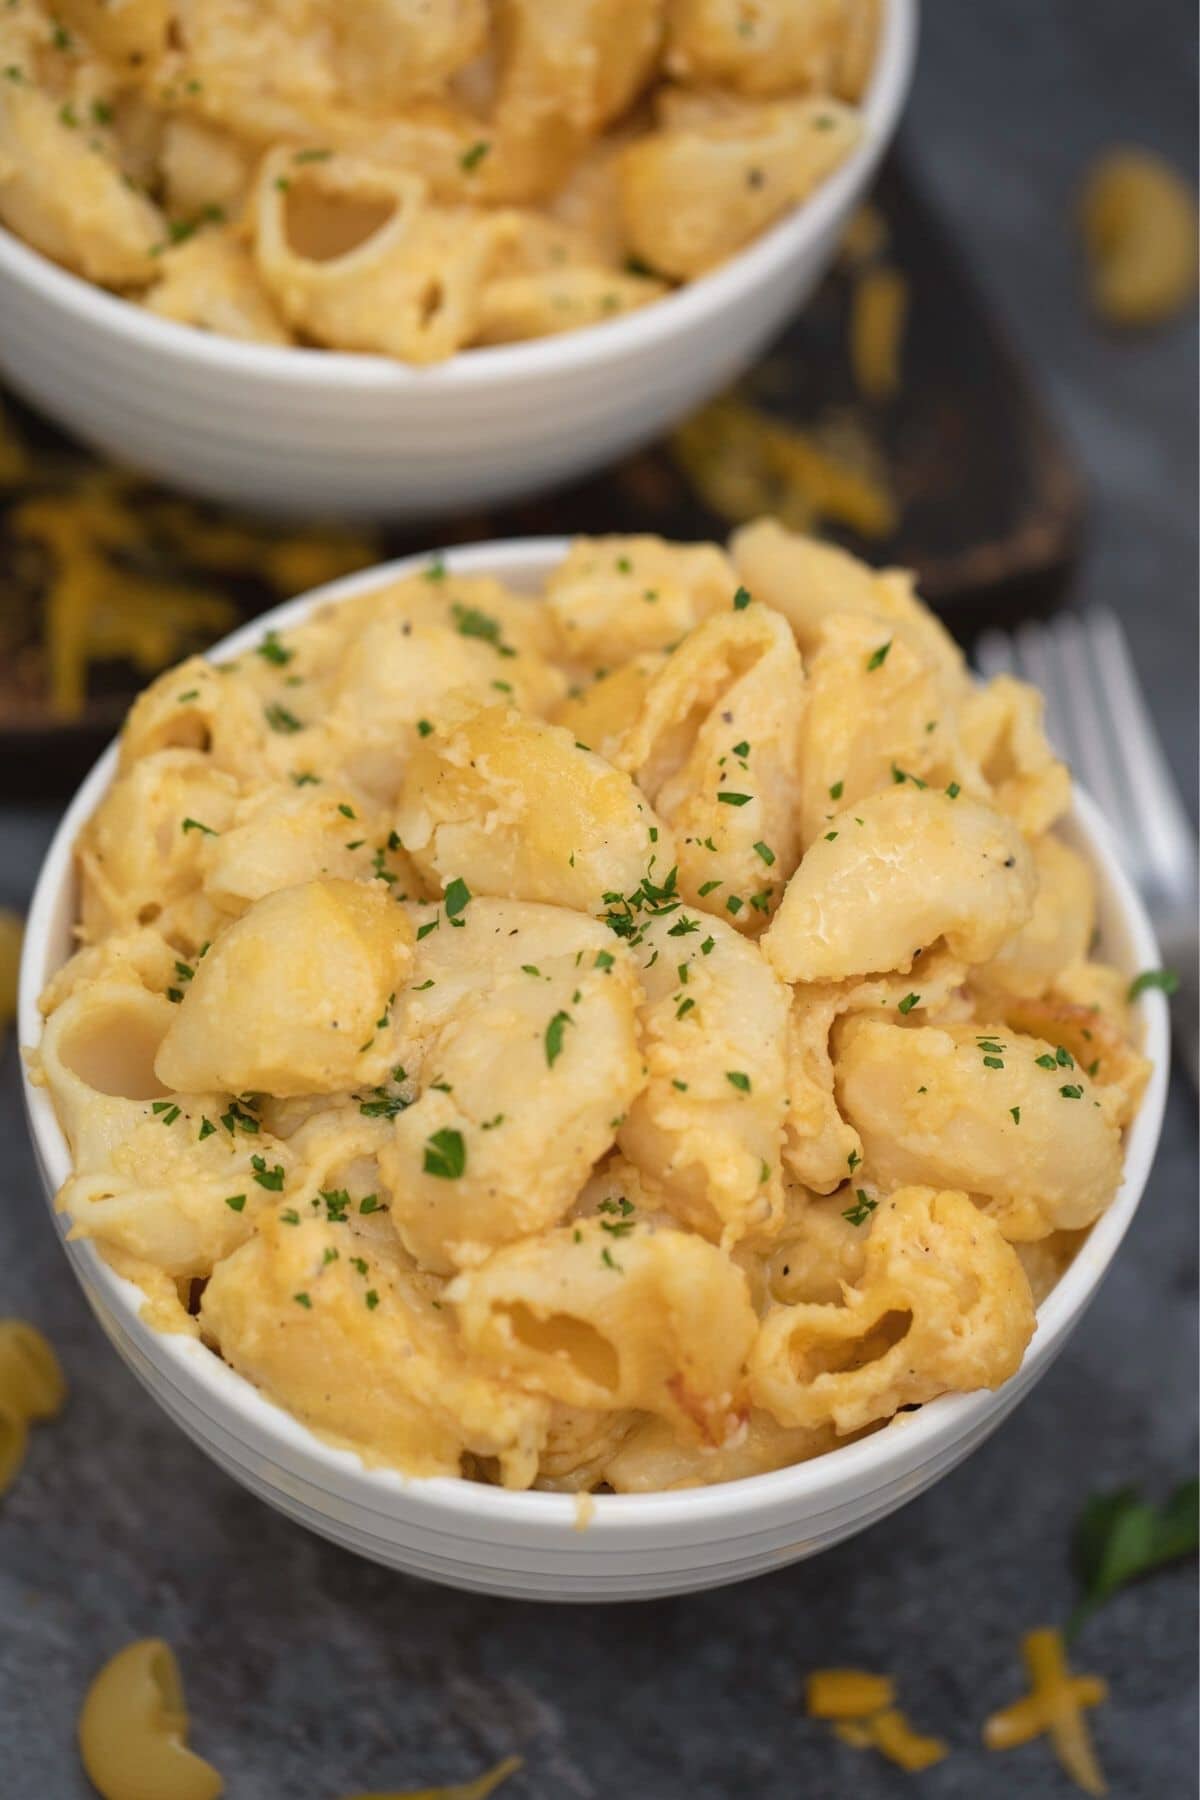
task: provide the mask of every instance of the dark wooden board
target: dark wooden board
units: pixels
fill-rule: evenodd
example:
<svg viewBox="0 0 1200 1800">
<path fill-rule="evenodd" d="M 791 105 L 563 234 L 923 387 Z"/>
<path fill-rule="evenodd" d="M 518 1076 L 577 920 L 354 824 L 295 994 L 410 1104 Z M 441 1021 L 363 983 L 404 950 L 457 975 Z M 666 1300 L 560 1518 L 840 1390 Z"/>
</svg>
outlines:
<svg viewBox="0 0 1200 1800">
<path fill-rule="evenodd" d="M 854 277 L 847 260 L 840 261 L 798 318 L 739 387 L 739 398 L 767 416 L 827 439 L 847 431 L 882 469 L 897 512 L 894 528 L 865 539 L 834 519 L 818 520 L 821 531 L 874 561 L 914 567 L 922 591 L 963 639 L 985 624 L 1053 607 L 1075 555 L 1083 499 L 1078 473 L 1031 379 L 942 225 L 904 167 L 902 155 L 886 165 L 872 200 L 886 227 L 885 260 L 901 272 L 910 292 L 899 389 L 887 402 L 866 404 L 856 390 L 846 343 Z M 55 718 L 38 693 L 46 551 L 13 529 L 17 508 L 33 494 L 61 492 L 97 470 L 92 458 L 13 401 L 5 406 L 29 452 L 30 475 L 0 492 L 0 791 L 13 795 L 68 787 L 112 731 L 148 672 L 118 658 L 92 665 L 84 708 L 76 719 Z M 597 475 L 532 502 L 431 523 L 427 530 L 381 531 L 360 552 L 369 559 L 481 538 L 586 531 L 651 531 L 678 538 L 724 538 L 732 525 L 699 494 L 669 439 Z M 196 566 L 154 522 L 172 502 L 161 490 L 139 483 L 128 486 L 123 503 L 145 540 L 118 552 L 114 580 L 124 567 L 220 593 L 233 620 L 275 604 L 287 587 L 238 569 Z M 203 627 L 177 640 L 176 653 L 203 646 Z M 218 514 L 196 506 L 194 516 L 218 523 Z"/>
</svg>

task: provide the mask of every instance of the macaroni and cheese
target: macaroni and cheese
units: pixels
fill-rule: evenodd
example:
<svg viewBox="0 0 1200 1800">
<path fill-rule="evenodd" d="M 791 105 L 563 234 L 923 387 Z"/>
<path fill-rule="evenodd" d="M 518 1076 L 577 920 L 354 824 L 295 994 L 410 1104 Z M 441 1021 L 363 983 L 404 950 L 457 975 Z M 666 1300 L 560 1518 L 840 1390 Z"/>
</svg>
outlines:
<svg viewBox="0 0 1200 1800">
<path fill-rule="evenodd" d="M 947 1391 L 997 1387 L 1017 1369 L 1045 1295 L 1121 1182 L 1122 1142 L 1147 1076 L 1118 972 L 1092 960 L 1092 872 L 1053 829 L 1070 804 L 1070 778 L 1044 740 L 1037 693 L 1008 678 L 980 686 L 910 580 L 759 520 L 722 548 L 627 536 L 576 540 L 537 599 L 435 562 L 265 635 L 233 662 L 185 661 L 142 694 L 122 731 L 117 777 L 78 841 L 79 949 L 48 985 L 36 1076 L 48 1085 L 74 1161 L 57 1203 L 118 1270 L 140 1284 L 160 1328 L 192 1333 L 307 1426 L 378 1464 L 565 1491 L 640 1491 L 730 1479 L 813 1457 Z"/>
<path fill-rule="evenodd" d="M 466 347 L 535 338 L 604 321 L 645 304 L 729 258 L 806 197 L 846 158 L 861 136 L 860 102 L 874 55 L 878 0 L 377 0 L 126 0 L 115 6 L 96 0 L 21 0 L 0 13 L 0 221 L 48 257 L 171 320 L 255 343 L 329 347 L 430 364 Z"/>
</svg>

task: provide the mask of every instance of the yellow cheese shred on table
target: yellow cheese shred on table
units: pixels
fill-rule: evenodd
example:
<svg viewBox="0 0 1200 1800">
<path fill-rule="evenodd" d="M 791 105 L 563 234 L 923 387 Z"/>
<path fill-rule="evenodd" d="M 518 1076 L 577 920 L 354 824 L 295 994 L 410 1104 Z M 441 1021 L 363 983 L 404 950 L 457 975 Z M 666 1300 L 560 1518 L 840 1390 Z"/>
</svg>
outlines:
<svg viewBox="0 0 1200 1800">
<path fill-rule="evenodd" d="M 866 400 L 876 404 L 890 399 L 899 391 L 902 346 L 909 301 L 908 282 L 898 270 L 888 265 L 879 265 L 864 272 L 855 283 L 851 305 L 849 346 L 851 365 L 857 387 Z"/>
<path fill-rule="evenodd" d="M 349 1796 L 347 1800 L 487 1800 L 497 1787 L 522 1766 L 522 1759 L 513 1756 L 504 1759 L 490 1770 L 466 1784 L 412 1790 L 363 1793 Z"/>
<path fill-rule="evenodd" d="M 820 521 L 844 525 L 866 538 L 885 537 L 897 524 L 897 506 L 866 435 L 847 421 L 832 421 L 811 430 L 799 430 L 735 395 L 727 395 L 706 406 L 678 427 L 671 440 L 672 454 L 708 506 L 728 521 L 739 524 L 767 512 L 775 514 L 788 529 L 810 530 Z"/>
<path fill-rule="evenodd" d="M 1020 1745 L 1048 1732 L 1061 1766 L 1084 1792 L 1102 1796 L 1107 1790 L 1082 1711 L 1107 1699 L 1107 1684 L 1098 1677 L 1073 1675 L 1067 1663 L 1062 1635 L 1057 1629 L 1041 1628 L 1028 1633 L 1022 1640 L 1022 1655 L 1032 1684 L 1029 1694 L 1008 1707 L 991 1715 L 983 1726 L 983 1742 L 989 1750 L 1002 1750 Z"/>
<path fill-rule="evenodd" d="M 909 1772 L 916 1772 L 941 1761 L 950 1749 L 943 1740 L 916 1732 L 894 1703 L 894 1682 L 888 1677 L 853 1668 L 830 1668 L 813 1671 L 807 1681 L 806 1703 L 809 1716 L 832 1720 L 837 1738 L 853 1748 L 875 1749 L 897 1766 Z"/>
</svg>

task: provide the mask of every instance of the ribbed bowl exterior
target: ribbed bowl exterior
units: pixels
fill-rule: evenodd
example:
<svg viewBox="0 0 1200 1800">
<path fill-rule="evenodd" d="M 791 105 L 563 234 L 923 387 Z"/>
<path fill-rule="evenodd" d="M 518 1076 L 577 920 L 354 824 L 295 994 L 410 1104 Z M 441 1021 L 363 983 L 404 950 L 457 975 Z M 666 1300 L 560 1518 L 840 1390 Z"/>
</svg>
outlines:
<svg viewBox="0 0 1200 1800">
<path fill-rule="evenodd" d="M 1169 1039 L 1165 998 L 1151 991 L 1140 1002 L 1153 1075 L 1127 1143 L 1123 1186 L 1040 1311 L 1037 1331 L 1019 1371 L 999 1392 L 944 1397 L 866 1437 L 806 1464 L 714 1487 L 653 1495 L 598 1496 L 588 1503 L 560 1494 L 512 1493 L 454 1479 L 408 1480 L 393 1471 L 365 1468 L 355 1455 L 322 1442 L 191 1337 L 158 1333 L 140 1317 L 141 1293 L 109 1268 L 89 1241 L 66 1239 L 67 1221 L 52 1213 L 67 1256 L 107 1336 L 138 1378 L 175 1422 L 236 1480 L 307 1527 L 379 1563 L 450 1585 L 524 1599 L 619 1601 L 700 1590 L 733 1582 L 813 1555 L 877 1521 L 929 1486 L 986 1438 L 1049 1367 L 1091 1300 L 1137 1208 L 1157 1147 L 1168 1078 Z M 19 1029 L 22 1046 L 31 1050 L 41 1035 L 38 994 L 70 952 L 78 901 L 71 847 L 115 772 L 115 746 L 102 756 L 73 799 L 47 855 L 29 913 L 21 971 Z M 1064 832 L 1096 871 L 1102 953 L 1128 970 L 1158 966 L 1158 949 L 1143 906 L 1121 869 L 1102 817 L 1086 795 L 1078 794 Z M 531 593 L 568 548 L 562 538 L 483 544 L 446 553 L 451 570 L 494 576 Z M 246 652 L 267 628 L 288 629 L 316 606 L 352 597 L 427 564 L 424 557 L 355 575 L 277 608 L 215 648 L 218 661 Z M 25 1072 L 25 1094 L 36 1158 L 48 1200 L 70 1172 L 70 1155 L 47 1094 Z"/>
</svg>

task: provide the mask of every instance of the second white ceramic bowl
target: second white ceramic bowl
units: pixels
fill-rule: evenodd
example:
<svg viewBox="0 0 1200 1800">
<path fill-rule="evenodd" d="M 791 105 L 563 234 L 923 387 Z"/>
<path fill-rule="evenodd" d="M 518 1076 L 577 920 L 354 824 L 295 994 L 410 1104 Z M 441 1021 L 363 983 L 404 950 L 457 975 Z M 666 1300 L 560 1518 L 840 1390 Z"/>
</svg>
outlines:
<svg viewBox="0 0 1200 1800">
<path fill-rule="evenodd" d="M 54 1214 L 67 1256 L 109 1340 L 168 1414 L 233 1477 L 300 1523 L 383 1564 L 456 1586 L 529 1599 L 625 1601 L 723 1585 L 817 1553 L 886 1515 L 945 1474 L 991 1433 L 1048 1368 L 1092 1298 L 1135 1212 L 1153 1161 L 1166 1093 L 1169 1049 L 1166 1000 L 1152 991 L 1140 1003 L 1154 1073 L 1127 1142 L 1123 1187 L 1039 1312 L 1037 1331 L 1018 1373 L 998 1392 L 948 1396 L 895 1419 L 874 1435 L 802 1465 L 710 1488 L 643 1496 L 598 1496 L 582 1510 L 572 1496 L 503 1490 L 448 1478 L 418 1479 L 364 1467 L 354 1454 L 329 1447 L 192 1338 L 158 1333 L 140 1317 L 141 1292 L 113 1272 L 88 1240 L 66 1241 L 67 1221 Z M 115 746 L 101 757 L 69 807 L 51 846 L 30 908 L 21 974 L 19 1028 L 23 1046 L 37 1045 L 41 1029 L 37 995 L 71 950 L 77 903 L 73 842 L 115 775 Z M 1089 798 L 1079 794 L 1065 833 L 1097 873 L 1101 953 L 1128 972 L 1158 965 L 1158 948 L 1141 902 L 1121 871 L 1104 823 Z M 565 540 L 541 539 L 482 545 L 446 554 L 450 569 L 494 576 L 532 593 L 567 549 Z M 347 599 L 428 564 L 414 558 L 350 577 L 275 609 L 215 647 L 215 661 L 250 650 L 265 628 L 292 627 L 318 605 Z M 26 1081 L 26 1100 L 39 1169 L 49 1200 L 69 1173 L 70 1156 L 47 1092 Z M 145 1491 L 154 1471 L 114 1472 Z"/>
<path fill-rule="evenodd" d="M 723 267 L 639 312 L 559 337 L 461 353 L 442 365 L 420 370 L 378 357 L 240 343 L 166 321 L 66 272 L 0 228 L 0 370 L 16 392 L 107 455 L 203 497 L 283 515 L 370 518 L 430 516 L 481 503 L 516 499 L 590 470 L 651 439 L 736 377 L 809 294 L 836 250 L 847 216 L 860 199 L 899 120 L 911 75 L 916 33 L 916 0 L 886 0 L 880 47 L 864 108 L 866 132 L 854 154 L 805 203 Z"/>
</svg>

